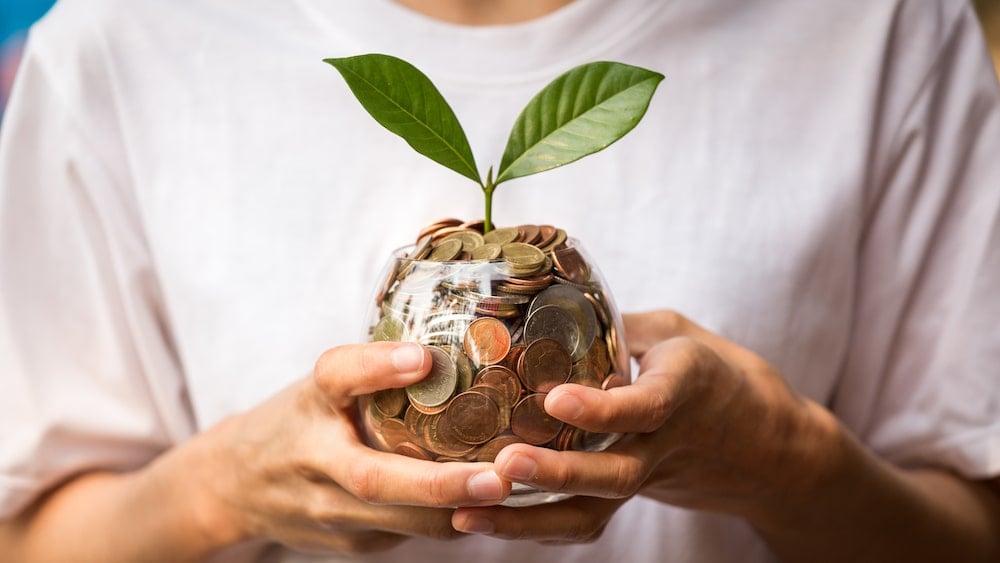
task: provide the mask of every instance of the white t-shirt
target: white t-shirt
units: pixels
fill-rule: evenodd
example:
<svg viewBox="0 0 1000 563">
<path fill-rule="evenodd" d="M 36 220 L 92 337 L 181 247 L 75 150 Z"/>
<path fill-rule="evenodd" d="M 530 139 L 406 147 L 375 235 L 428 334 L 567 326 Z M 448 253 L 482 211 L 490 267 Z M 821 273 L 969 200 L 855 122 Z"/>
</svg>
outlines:
<svg viewBox="0 0 1000 563">
<path fill-rule="evenodd" d="M 652 0 L 580 0 L 542 19 L 520 25 L 466 28 L 433 21 L 386 1 L 65 0 L 32 31 L 0 142 L 0 514 L 8 517 L 58 480 L 87 468 L 133 469 L 233 412 L 247 409 L 309 372 L 319 353 L 333 345 L 360 340 L 377 273 L 393 248 L 411 242 L 421 227 L 443 216 L 482 217 L 482 192 L 468 180 L 422 157 L 371 120 L 324 58 L 383 51 L 407 59 L 431 76 L 464 125 L 481 169 L 498 164 L 511 124 L 528 99 L 551 79 L 576 64 L 603 59 L 642 65 L 667 75 L 640 126 L 608 150 L 563 168 L 501 185 L 494 197 L 494 220 L 501 225 L 554 223 L 579 238 L 597 262 L 624 312 L 671 308 L 766 357 L 798 392 L 828 406 L 874 451 L 897 464 L 945 466 L 974 479 L 1000 474 L 1000 231 L 1000 93 L 973 14 L 961 1 L 755 2 Z M 774 556 L 743 520 L 635 499 L 624 505 L 595 544 L 559 548 L 473 537 L 446 543 L 416 539 L 371 561 L 772 561 Z M 272 549 L 267 561 L 302 561 L 310 558 Z"/>
</svg>

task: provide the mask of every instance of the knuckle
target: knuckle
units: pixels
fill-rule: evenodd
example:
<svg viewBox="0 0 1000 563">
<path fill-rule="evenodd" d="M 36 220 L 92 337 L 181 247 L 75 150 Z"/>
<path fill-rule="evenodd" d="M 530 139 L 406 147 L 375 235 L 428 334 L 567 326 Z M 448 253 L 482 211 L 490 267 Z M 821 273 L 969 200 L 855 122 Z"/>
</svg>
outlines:
<svg viewBox="0 0 1000 563">
<path fill-rule="evenodd" d="M 367 503 L 376 504 L 380 502 L 380 497 L 378 493 L 381 472 L 377 465 L 366 461 L 356 460 L 348 466 L 346 481 L 342 486 L 357 498 Z"/>
<path fill-rule="evenodd" d="M 680 314 L 674 310 L 668 309 L 665 309 L 655 312 L 655 320 L 658 330 L 666 334 L 681 334 L 686 323 L 686 319 Z"/>
<path fill-rule="evenodd" d="M 317 359 L 314 365 L 312 376 L 315 383 L 321 390 L 328 393 L 333 391 L 333 367 L 336 363 L 335 357 L 339 351 L 335 348 L 331 348 L 323 352 Z"/>
<path fill-rule="evenodd" d="M 640 431 L 645 433 L 656 431 L 665 423 L 672 413 L 674 408 L 674 404 L 670 396 L 664 393 L 650 393 L 646 395 L 647 402 L 646 409 L 646 414 L 642 417 L 644 424 Z"/>
<path fill-rule="evenodd" d="M 451 489 L 449 480 L 445 478 L 437 472 L 433 472 L 423 476 L 420 480 L 420 488 L 425 495 L 430 504 L 441 506 L 451 504 L 452 499 L 450 493 Z"/>
</svg>

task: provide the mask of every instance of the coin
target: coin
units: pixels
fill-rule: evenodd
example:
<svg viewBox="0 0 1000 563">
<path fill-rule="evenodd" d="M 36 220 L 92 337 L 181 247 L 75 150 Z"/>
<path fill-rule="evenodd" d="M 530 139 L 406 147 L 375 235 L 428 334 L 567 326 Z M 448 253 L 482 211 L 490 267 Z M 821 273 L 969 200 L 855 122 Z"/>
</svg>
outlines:
<svg viewBox="0 0 1000 563">
<path fill-rule="evenodd" d="M 406 393 L 412 404 L 428 407 L 440 406 L 450 398 L 456 387 L 458 374 L 455 362 L 445 351 L 438 347 L 430 346 L 427 348 L 431 354 L 433 362 L 432 368 L 426 377 L 422 380 L 406 387 Z"/>
<path fill-rule="evenodd" d="M 500 407 L 487 394 L 471 389 L 456 396 L 451 402 L 445 413 L 446 420 L 455 436 L 461 441 L 467 444 L 482 444 L 494 437 L 501 430 Z"/>
<path fill-rule="evenodd" d="M 591 278 L 591 271 L 588 264 L 581 255 L 578 250 L 571 246 L 567 246 L 552 251 L 554 265 L 558 272 L 564 275 L 566 279 L 579 284 L 585 284 L 589 282 Z"/>
<path fill-rule="evenodd" d="M 372 401 L 374 406 L 382 416 L 389 418 L 399 415 L 408 404 L 406 394 L 403 389 L 395 388 L 391 388 L 375 392 L 372 396 Z"/>
<path fill-rule="evenodd" d="M 514 434 L 522 439 L 527 443 L 533 445 L 542 445 L 555 438 L 563 427 L 563 423 L 546 412 L 543 405 L 545 397 L 545 393 L 535 393 L 525 397 L 514 407 L 511 419 L 511 429 Z"/>
<path fill-rule="evenodd" d="M 526 388 L 533 391 L 546 392 L 567 381 L 571 373 L 572 365 L 572 360 L 569 353 L 562 344 L 555 340 L 548 338 L 543 338 L 528 344 L 520 358 L 517 372 Z"/>
<path fill-rule="evenodd" d="M 379 427 L 379 432 L 387 447 L 390 451 L 394 450 L 400 444 L 409 440 L 409 435 L 403 422 L 397 418 L 386 418 Z"/>
<path fill-rule="evenodd" d="M 450 234 L 440 240 L 443 243 L 450 240 L 458 240 L 462 242 L 462 251 L 470 252 L 484 244 L 484 240 L 482 235 L 472 230 L 461 230 Z"/>
<path fill-rule="evenodd" d="M 482 317 L 471 323 L 466 330 L 463 341 L 466 354 L 478 366 L 495 364 L 504 358 L 510 349 L 511 337 L 506 326 L 500 321 L 494 318 Z"/>
<path fill-rule="evenodd" d="M 507 263 L 511 265 L 513 273 L 529 274 L 536 272 L 544 265 L 546 258 L 544 253 L 536 247 L 529 244 L 518 242 L 513 242 L 502 246 L 502 251 L 501 256 Z"/>
<path fill-rule="evenodd" d="M 374 326 L 372 337 L 372 341 L 403 341 L 404 327 L 401 321 L 391 316 L 385 316 Z"/>
<path fill-rule="evenodd" d="M 487 243 L 498 244 L 502 246 L 509 243 L 514 242 L 518 239 L 519 233 L 517 228 L 496 228 L 483 235 L 484 242 Z"/>
<path fill-rule="evenodd" d="M 471 258 L 474 260 L 493 260 L 500 257 L 502 248 L 500 244 L 494 243 L 485 243 L 480 246 L 473 249 L 471 253 Z"/>
<path fill-rule="evenodd" d="M 432 458 L 423 448 L 411 442 L 403 442 L 396 446 L 393 451 L 398 454 L 417 459 L 430 461 Z"/>
<path fill-rule="evenodd" d="M 522 390 L 520 381 L 516 373 L 512 370 L 502 365 L 492 365 L 484 368 L 478 373 L 475 379 L 475 385 L 487 385 L 502 390 L 504 394 L 506 403 L 512 405 L 516 403 L 520 396 Z"/>
<path fill-rule="evenodd" d="M 547 338 L 558 341 L 567 350 L 576 350 L 580 345 L 581 334 L 579 325 L 571 314 L 557 305 L 544 305 L 533 310 L 525 321 L 524 338 L 528 344 L 540 339 Z"/>
<path fill-rule="evenodd" d="M 548 305 L 555 305 L 569 313 L 576 322 L 579 332 L 579 339 L 576 346 L 570 350 L 573 360 L 577 361 L 585 357 L 598 331 L 598 319 L 593 307 L 581 291 L 567 285 L 553 285 L 536 295 L 529 307 L 529 319 L 533 311 Z"/>
<path fill-rule="evenodd" d="M 493 462 L 501 450 L 507 446 L 516 443 L 523 443 L 525 441 L 512 433 L 508 433 L 497 436 L 482 446 L 479 450 L 476 456 L 476 461 L 485 462 Z"/>
<path fill-rule="evenodd" d="M 427 258 L 427 260 L 438 262 L 450 261 L 457 257 L 463 249 L 463 241 L 454 239 L 445 241 L 440 244 L 435 246 Z"/>
</svg>

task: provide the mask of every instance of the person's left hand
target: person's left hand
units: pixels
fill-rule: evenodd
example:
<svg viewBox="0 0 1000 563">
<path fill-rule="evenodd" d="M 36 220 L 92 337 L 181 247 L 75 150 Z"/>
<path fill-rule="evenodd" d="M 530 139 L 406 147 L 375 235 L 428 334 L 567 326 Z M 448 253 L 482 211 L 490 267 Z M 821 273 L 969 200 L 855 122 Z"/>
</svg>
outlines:
<svg viewBox="0 0 1000 563">
<path fill-rule="evenodd" d="M 556 418 L 590 431 L 625 433 L 623 438 L 603 452 L 556 451 L 524 444 L 509 445 L 495 459 L 495 469 L 501 477 L 540 489 L 577 495 L 565 501 L 528 508 L 482 507 L 458 508 L 451 521 L 457 531 L 554 543 L 588 542 L 597 539 L 616 510 L 628 499 L 638 493 L 678 506 L 719 511 L 749 517 L 763 506 L 772 508 L 807 497 L 826 462 L 823 445 L 832 419 L 825 410 L 793 393 L 774 369 L 756 354 L 702 328 L 669 310 L 624 316 L 630 353 L 639 360 L 639 375 L 632 384 L 605 391 L 568 383 L 549 392 L 544 408 Z"/>
</svg>

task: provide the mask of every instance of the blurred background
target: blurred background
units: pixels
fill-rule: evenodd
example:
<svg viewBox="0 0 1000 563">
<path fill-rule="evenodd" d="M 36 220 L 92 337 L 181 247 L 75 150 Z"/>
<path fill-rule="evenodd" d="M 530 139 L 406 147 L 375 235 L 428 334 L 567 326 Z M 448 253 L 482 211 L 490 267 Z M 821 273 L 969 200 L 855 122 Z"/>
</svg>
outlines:
<svg viewBox="0 0 1000 563">
<path fill-rule="evenodd" d="M 6 104 L 28 28 L 50 8 L 55 0 L 0 0 L 0 125 L 2 125 L 3 110 Z M 1000 75 L 1000 0 L 973 0 L 990 45 L 998 75 Z"/>
</svg>

